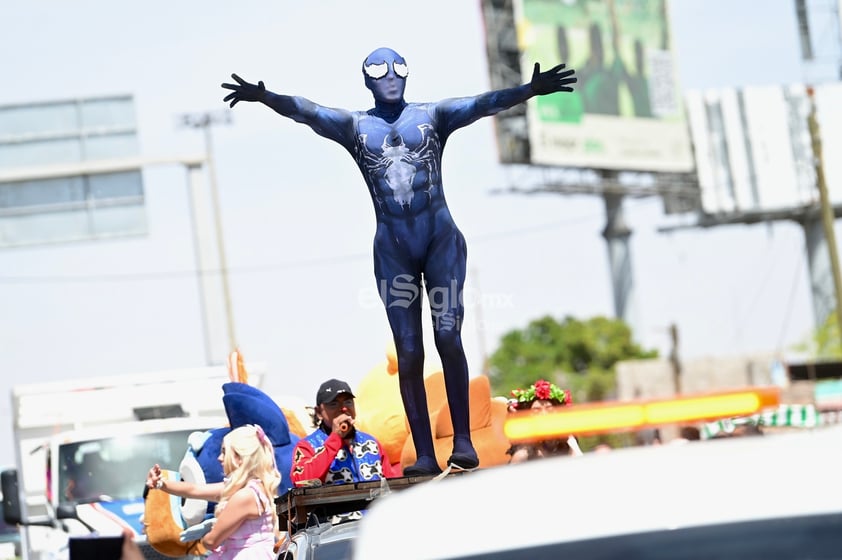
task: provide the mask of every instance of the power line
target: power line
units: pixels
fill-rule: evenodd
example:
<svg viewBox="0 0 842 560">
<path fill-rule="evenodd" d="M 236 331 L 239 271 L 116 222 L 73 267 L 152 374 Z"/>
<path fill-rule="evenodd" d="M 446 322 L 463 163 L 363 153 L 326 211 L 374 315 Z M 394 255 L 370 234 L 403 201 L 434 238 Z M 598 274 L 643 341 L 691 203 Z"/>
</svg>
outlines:
<svg viewBox="0 0 842 560">
<path fill-rule="evenodd" d="M 0 283 L 4 284 L 29 283 L 49 284 L 76 283 L 135 282 L 141 280 L 168 280 L 187 277 L 195 278 L 197 274 L 201 276 L 221 276 L 224 271 L 220 268 L 207 268 L 203 270 L 194 269 L 148 272 L 114 273 L 70 275 L 30 275 L 16 276 L 4 275 L 0 276 Z M 350 261 L 371 258 L 366 253 L 327 258 L 315 259 L 308 259 L 283 263 L 234 267 L 227 267 L 225 272 L 238 274 L 265 271 L 294 269 L 336 264 Z"/>
<path fill-rule="evenodd" d="M 144 280 L 166 280 L 190 277 L 195 278 L 197 274 L 201 276 L 216 276 L 224 274 L 222 268 L 211 268 L 203 270 L 191 269 L 164 271 L 67 275 L 0 275 L 0 284 L 44 284 L 132 282 Z M 349 254 L 297 260 L 285 262 L 255 265 L 246 265 L 226 268 L 227 274 L 242 274 L 329 266 L 370 259 L 370 253 L 349 253 Z M 502 237 L 511 238 L 564 227 L 570 227 L 593 220 L 596 216 L 586 216 L 540 224 L 529 227 L 506 230 L 473 236 L 470 241 L 474 244 L 486 243 Z"/>
<path fill-rule="evenodd" d="M 735 339 L 740 336 L 746 330 L 743 325 L 754 315 L 754 310 L 760 300 L 762 295 L 780 262 L 779 259 L 773 258 L 764 274 L 762 274 L 760 283 L 755 288 L 751 299 L 747 307 L 745 307 L 740 314 L 738 309 L 735 309 L 735 313 L 739 315 L 736 321 Z"/>
<path fill-rule="evenodd" d="M 801 257 L 797 266 L 794 268 L 795 272 L 789 294 L 785 310 L 785 314 L 782 323 L 780 334 L 778 338 L 777 349 L 780 351 L 788 324 L 794 307 L 794 301 L 802 269 L 804 265 L 805 257 L 804 253 L 800 252 Z"/>
<path fill-rule="evenodd" d="M 507 230 L 485 234 L 475 235 L 471 237 L 470 241 L 472 244 L 489 242 L 502 237 L 506 237 L 528 235 L 533 233 L 546 231 L 563 227 L 570 227 L 593 221 L 602 216 L 592 215 L 590 216 L 584 216 L 567 220 L 563 220 L 522 228 Z"/>
</svg>

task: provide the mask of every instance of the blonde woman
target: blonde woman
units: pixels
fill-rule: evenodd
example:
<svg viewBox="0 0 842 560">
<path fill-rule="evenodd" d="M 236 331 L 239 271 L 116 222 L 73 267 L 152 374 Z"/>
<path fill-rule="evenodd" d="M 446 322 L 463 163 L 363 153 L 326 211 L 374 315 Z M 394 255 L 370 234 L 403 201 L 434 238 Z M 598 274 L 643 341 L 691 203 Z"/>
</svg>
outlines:
<svg viewBox="0 0 842 560">
<path fill-rule="evenodd" d="M 217 502 L 212 528 L 202 538 L 202 542 L 211 553 L 207 558 L 211 560 L 274 560 L 278 521 L 273 499 L 282 478 L 275 465 L 273 446 L 260 426 L 246 425 L 233 430 L 224 437 L 219 460 L 222 465 L 225 478 L 223 482 L 208 484 L 196 484 L 162 478 L 159 464 L 154 465 L 148 475 L 147 486 L 181 497 L 201 499 Z"/>
</svg>

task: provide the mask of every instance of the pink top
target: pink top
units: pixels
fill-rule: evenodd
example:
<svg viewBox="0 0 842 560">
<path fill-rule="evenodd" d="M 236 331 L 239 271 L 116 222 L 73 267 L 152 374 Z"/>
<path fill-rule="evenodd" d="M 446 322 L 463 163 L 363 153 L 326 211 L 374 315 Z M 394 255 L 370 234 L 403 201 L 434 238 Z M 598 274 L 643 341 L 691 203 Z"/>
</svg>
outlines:
<svg viewBox="0 0 842 560">
<path fill-rule="evenodd" d="M 255 494 L 255 499 L 262 514 L 256 518 L 246 520 L 218 547 L 209 554 L 207 560 L 275 560 L 274 548 L 275 542 L 275 535 L 272 512 L 273 503 L 266 497 L 259 480 L 253 479 L 247 485 Z"/>
</svg>

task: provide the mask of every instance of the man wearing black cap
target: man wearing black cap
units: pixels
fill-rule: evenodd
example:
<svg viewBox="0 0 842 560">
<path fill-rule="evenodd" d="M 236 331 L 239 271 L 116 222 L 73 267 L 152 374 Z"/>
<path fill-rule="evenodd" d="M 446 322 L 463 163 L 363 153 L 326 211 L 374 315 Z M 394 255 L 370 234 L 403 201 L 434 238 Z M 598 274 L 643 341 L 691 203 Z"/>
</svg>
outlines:
<svg viewBox="0 0 842 560">
<path fill-rule="evenodd" d="M 400 472 L 392 465 L 375 436 L 354 429 L 355 413 L 354 396 L 348 384 L 342 380 L 330 379 L 322 384 L 317 391 L 314 418 L 315 431 L 298 442 L 293 451 L 293 461 L 290 477 L 295 486 L 315 485 L 316 481 L 322 484 L 335 484 L 376 480 L 400 476 Z"/>
</svg>

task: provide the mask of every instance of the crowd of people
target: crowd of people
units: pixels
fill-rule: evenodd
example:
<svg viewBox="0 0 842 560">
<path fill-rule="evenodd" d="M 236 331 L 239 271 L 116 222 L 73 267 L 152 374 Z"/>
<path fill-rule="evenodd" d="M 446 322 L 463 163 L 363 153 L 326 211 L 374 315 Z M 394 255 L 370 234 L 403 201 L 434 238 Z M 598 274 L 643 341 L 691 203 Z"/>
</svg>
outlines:
<svg viewBox="0 0 842 560">
<path fill-rule="evenodd" d="M 398 465 L 392 462 L 376 437 L 355 428 L 356 413 L 355 396 L 349 384 L 339 379 L 329 379 L 318 387 L 312 414 L 313 431 L 294 445 L 291 471 L 282 473 L 278 470 L 272 444 L 260 425 L 245 425 L 232 430 L 224 437 L 218 460 L 224 471 L 224 482 L 200 484 L 166 478 L 157 463 L 150 469 L 146 482 L 147 487 L 185 498 L 193 498 L 216 503 L 213 516 L 200 526 L 189 529 L 192 539 L 200 539 L 213 560 L 272 559 L 283 536 L 279 529 L 274 500 L 283 477 L 290 477 L 295 487 L 302 487 L 370 481 L 405 476 Z M 507 404 L 511 414 L 529 411 L 534 414 L 545 414 L 572 403 L 571 392 L 540 378 L 527 389 L 513 389 Z M 580 456 L 584 454 L 574 435 L 528 443 L 516 442 L 507 450 L 510 464 L 556 456 Z M 661 433 L 654 429 L 637 432 L 637 445 L 657 445 L 661 443 Z M 123 560 L 133 560 L 143 557 L 133 555 L 136 547 L 131 538 L 125 538 Z M 684 427 L 678 439 L 688 441 L 700 439 L 698 428 Z M 610 445 L 599 443 L 590 450 L 595 453 L 611 451 Z"/>
<path fill-rule="evenodd" d="M 148 472 L 146 486 L 180 497 L 206 500 L 216 504 L 213 517 L 190 530 L 189 536 L 200 541 L 210 553 L 210 560 L 272 559 L 282 538 L 273 501 L 283 477 L 288 475 L 295 486 L 301 487 L 358 482 L 398 477 L 404 474 L 389 458 L 377 438 L 355 428 L 356 410 L 354 393 L 347 382 L 330 378 L 318 387 L 312 417 L 314 430 L 294 446 L 291 472 L 283 473 L 278 470 L 271 442 L 260 425 L 245 425 L 232 430 L 224 437 L 218 460 L 223 467 L 224 478 L 222 482 L 200 484 L 166 477 L 157 463 Z M 540 379 L 527 390 L 513 390 L 510 411 L 529 410 L 540 413 L 571 403 L 570 392 Z M 511 464 L 556 455 L 582 455 L 575 438 L 571 437 L 528 445 L 516 444 L 509 449 Z M 143 558 L 130 537 L 124 539 L 124 560 Z"/>
<path fill-rule="evenodd" d="M 317 392 L 313 416 L 314 431 L 294 446 L 292 470 L 282 474 L 277 467 L 272 443 L 259 425 L 246 425 L 231 430 L 224 438 L 218 459 L 223 469 L 224 481 L 211 483 L 195 483 L 167 478 L 158 464 L 153 465 L 147 476 L 146 487 L 184 498 L 192 498 L 216 503 L 213 516 L 198 527 L 189 529 L 191 537 L 200 541 L 209 552 L 209 560 L 249 560 L 274 559 L 277 544 L 282 540 L 274 499 L 283 476 L 289 476 L 297 487 L 355 482 L 400 476 L 375 437 L 355 428 L 356 413 L 353 392 L 346 382 L 334 378 L 321 384 Z M 134 560 L 134 546 L 127 537 L 124 541 L 124 560 Z"/>
</svg>

